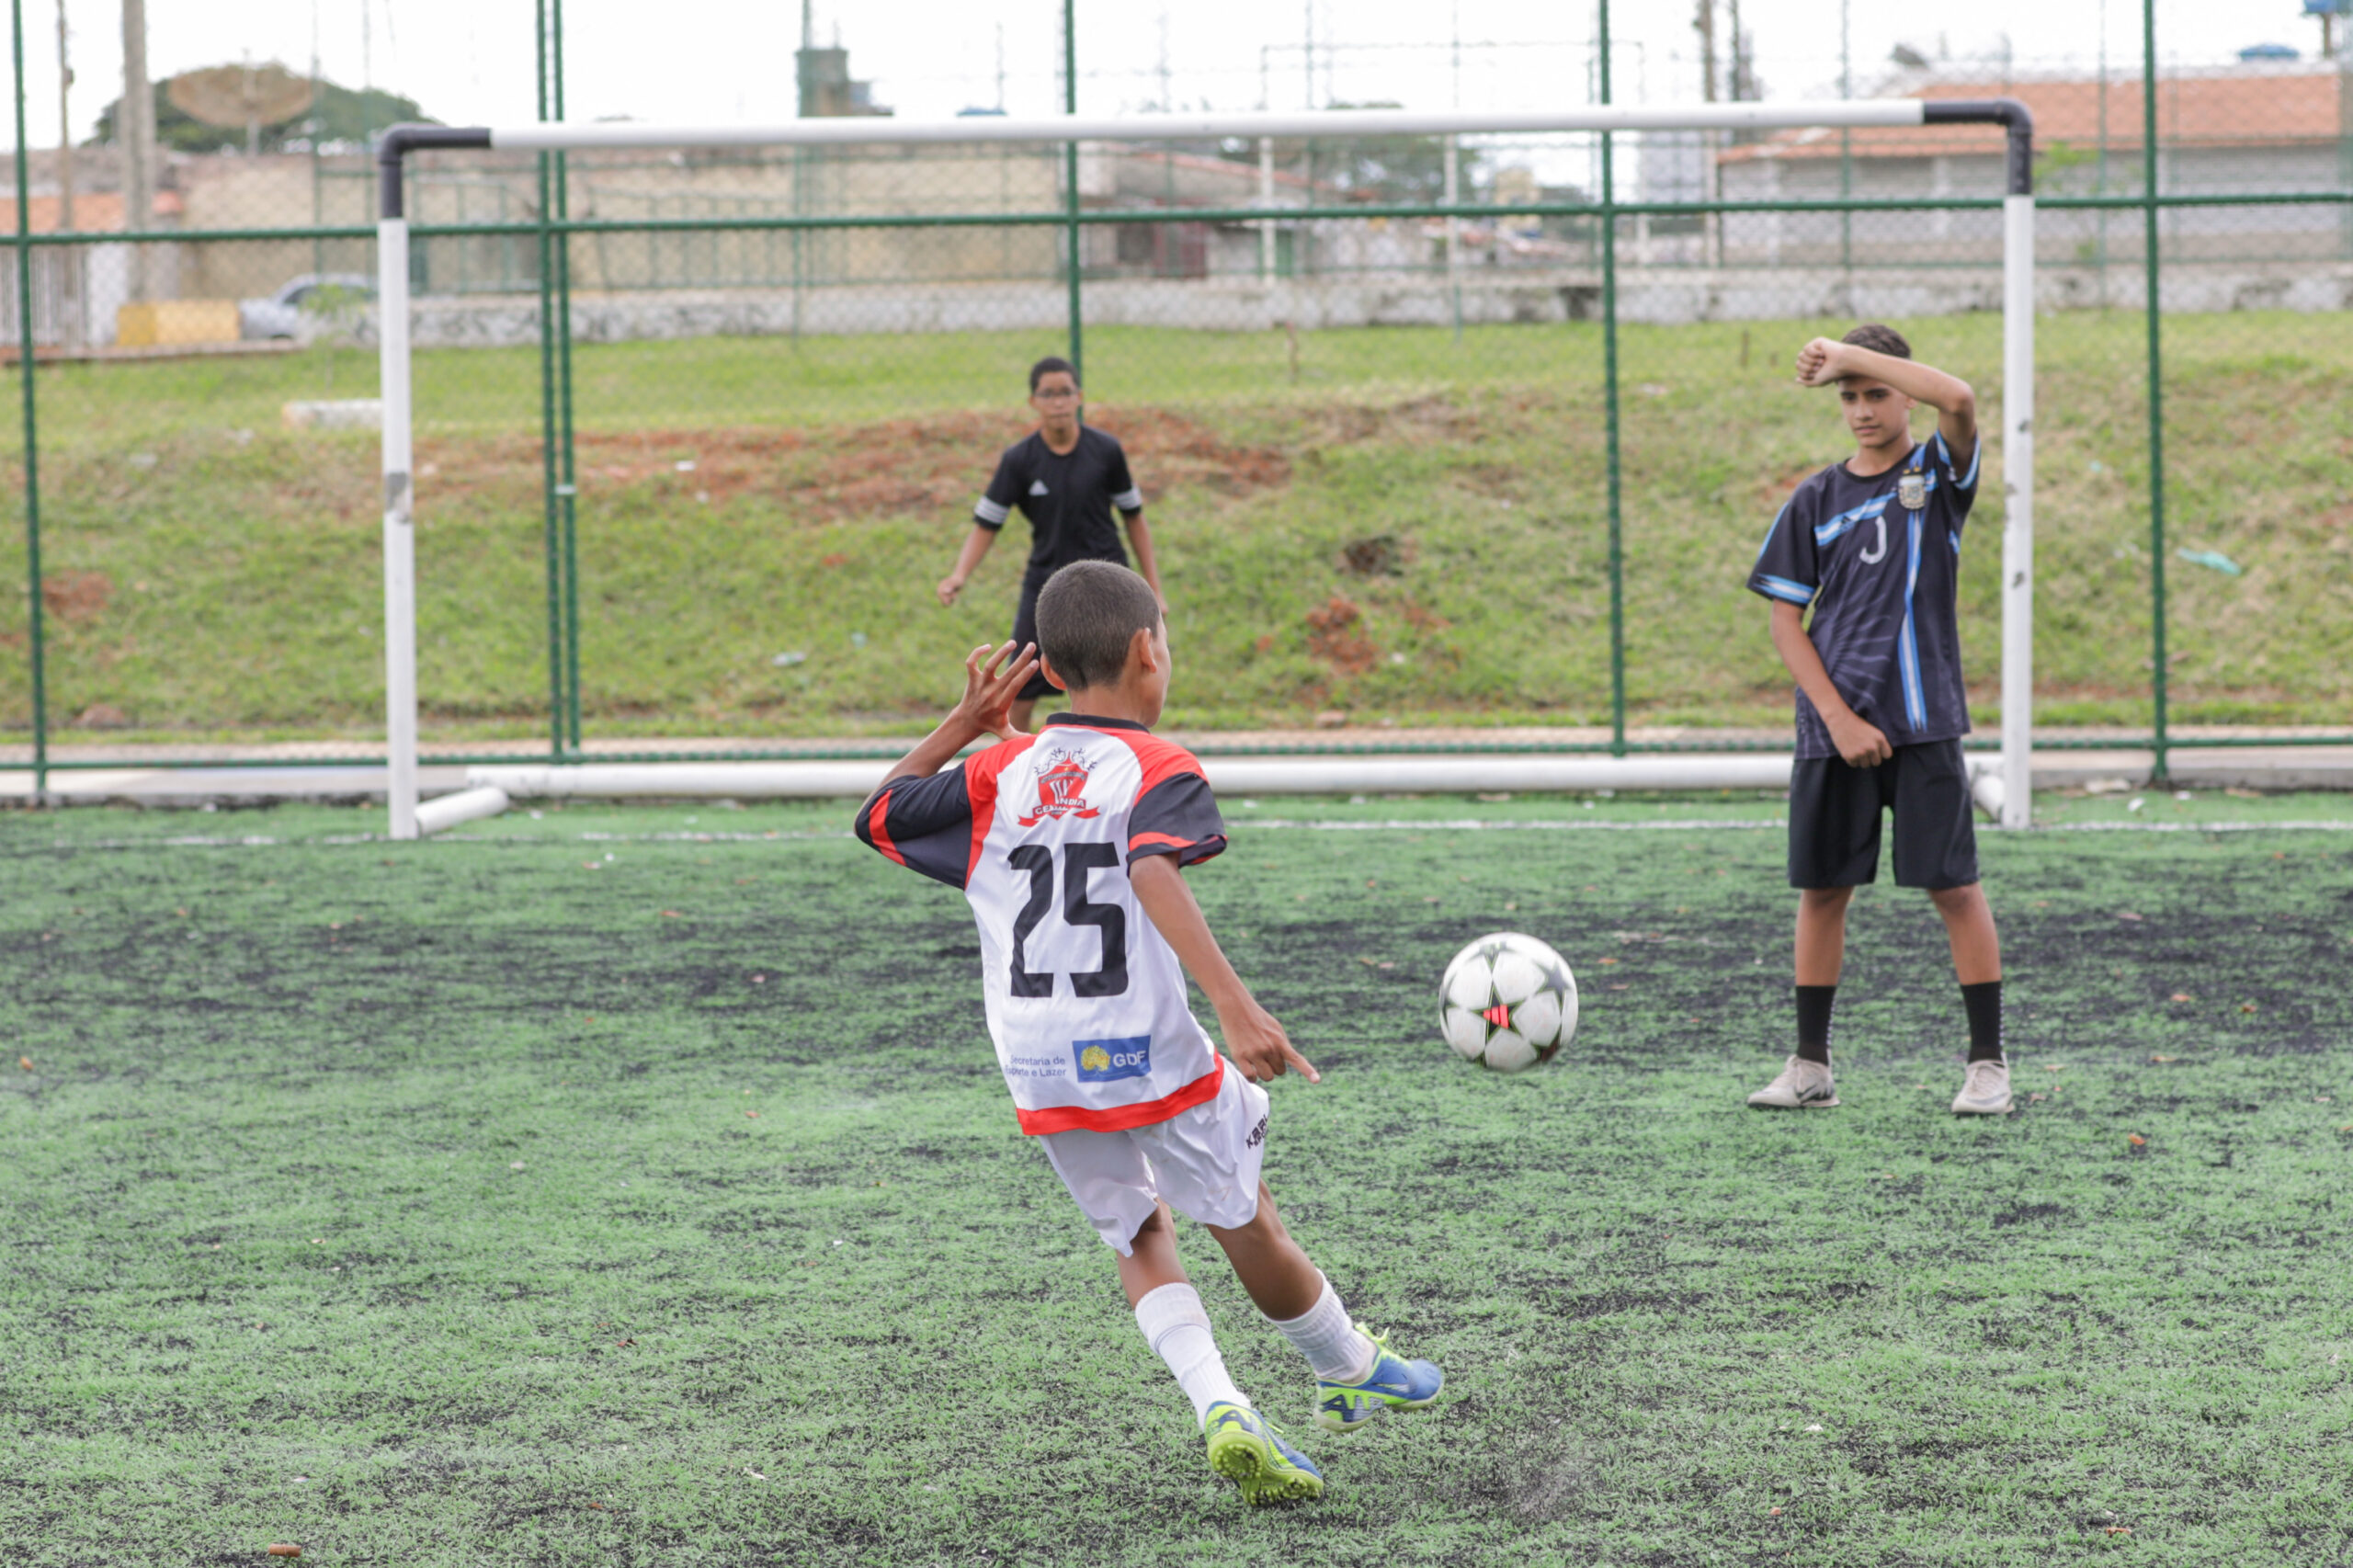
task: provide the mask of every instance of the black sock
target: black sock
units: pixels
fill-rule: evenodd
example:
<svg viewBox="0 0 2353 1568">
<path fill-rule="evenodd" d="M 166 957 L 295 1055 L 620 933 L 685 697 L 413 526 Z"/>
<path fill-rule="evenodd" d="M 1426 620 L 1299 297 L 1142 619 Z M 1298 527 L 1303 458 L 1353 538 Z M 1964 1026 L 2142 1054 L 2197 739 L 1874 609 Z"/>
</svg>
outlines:
<svg viewBox="0 0 2353 1568">
<path fill-rule="evenodd" d="M 1798 1045 L 1796 1054 L 1802 1059 L 1827 1066 L 1830 1062 L 1831 1021 L 1836 985 L 1813 986 L 1800 984 L 1795 987 L 1798 1020 Z"/>
<path fill-rule="evenodd" d="M 2002 981 L 1996 980 L 1961 986 L 1968 1018 L 1971 1037 L 1970 1062 L 2004 1060 L 2002 1023 Z"/>
</svg>

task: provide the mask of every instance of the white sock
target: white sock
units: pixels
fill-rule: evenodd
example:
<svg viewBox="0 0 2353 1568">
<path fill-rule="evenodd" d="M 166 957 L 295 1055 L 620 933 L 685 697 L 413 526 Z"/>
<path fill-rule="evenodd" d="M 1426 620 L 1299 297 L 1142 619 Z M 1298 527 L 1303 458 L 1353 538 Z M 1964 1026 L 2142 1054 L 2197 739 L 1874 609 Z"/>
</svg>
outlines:
<svg viewBox="0 0 2353 1568">
<path fill-rule="evenodd" d="M 1306 1358 L 1318 1379 L 1338 1382 L 1356 1382 L 1369 1374 L 1378 1353 L 1368 1337 L 1357 1330 L 1343 1302 L 1325 1278 L 1320 1297 L 1307 1313 L 1291 1320 L 1268 1320 Z"/>
<path fill-rule="evenodd" d="M 1214 1340 L 1210 1322 L 1196 1289 L 1188 1282 L 1157 1287 L 1139 1301 L 1134 1310 L 1139 1327 L 1155 1353 L 1163 1358 L 1193 1405 L 1198 1422 L 1204 1421 L 1210 1405 L 1220 1401 L 1246 1406 L 1250 1403 L 1232 1381 Z"/>
</svg>

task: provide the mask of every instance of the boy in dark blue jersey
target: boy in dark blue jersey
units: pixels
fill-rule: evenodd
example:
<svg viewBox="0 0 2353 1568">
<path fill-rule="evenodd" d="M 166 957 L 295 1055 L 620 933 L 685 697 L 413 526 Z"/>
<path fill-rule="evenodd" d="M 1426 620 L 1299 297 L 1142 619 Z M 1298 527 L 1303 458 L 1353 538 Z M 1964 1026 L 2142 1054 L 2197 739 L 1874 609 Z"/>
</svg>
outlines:
<svg viewBox="0 0 2353 1568">
<path fill-rule="evenodd" d="M 1124 517 L 1139 574 L 1148 583 L 1165 615 L 1151 535 L 1143 516 L 1143 502 L 1118 439 L 1081 423 L 1083 395 L 1071 362 L 1054 356 L 1040 359 L 1029 370 L 1030 403 L 1040 418 L 1038 429 L 1003 453 L 994 477 L 974 507 L 974 525 L 951 572 L 935 589 L 942 606 L 952 606 L 1016 507 L 1030 520 L 1034 538 L 1009 643 L 1018 648 L 1038 642 L 1035 610 L 1039 592 L 1058 569 L 1079 560 L 1097 560 L 1129 564 L 1111 515 L 1115 508 Z M 1040 672 L 1021 689 L 1010 710 L 1013 728 L 1028 733 L 1036 701 L 1056 691 Z"/>
<path fill-rule="evenodd" d="M 1830 1017 L 1843 960 L 1846 911 L 1855 886 L 1875 881 L 1883 811 L 1893 811 L 1895 882 L 1926 890 L 1944 919 L 1970 1028 L 1971 1046 L 1956 1114 L 2003 1114 L 2012 1106 L 2002 1034 L 1999 937 L 1979 881 L 1969 778 L 1960 738 L 1970 731 L 1957 631 L 1957 578 L 1963 525 L 1976 492 L 1981 453 L 1972 389 L 1954 376 L 1912 360 L 1909 343 L 1886 325 L 1864 324 L 1836 342 L 1815 337 L 1797 356 L 1800 385 L 1836 386 L 1857 454 L 1803 481 L 1782 508 L 1758 555 L 1748 586 L 1772 602 L 1772 642 L 1798 685 L 1790 823 L 1789 881 L 1801 892 L 1795 949 L 1799 1047 L 1772 1083 L 1748 1098 L 1756 1108 L 1806 1108 L 1837 1106 L 1830 1059 Z M 1937 412 L 1938 426 L 1926 443 L 1912 439 L 1909 413 L 1919 403 Z"/>
</svg>

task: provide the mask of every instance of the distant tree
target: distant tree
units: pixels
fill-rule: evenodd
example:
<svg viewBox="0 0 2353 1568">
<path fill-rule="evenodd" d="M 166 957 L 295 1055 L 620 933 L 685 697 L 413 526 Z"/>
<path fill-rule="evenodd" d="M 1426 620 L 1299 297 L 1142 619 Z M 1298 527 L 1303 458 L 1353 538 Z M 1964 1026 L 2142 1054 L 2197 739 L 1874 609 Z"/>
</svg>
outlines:
<svg viewBox="0 0 2353 1568">
<path fill-rule="evenodd" d="M 438 123 L 424 114 L 416 101 L 384 89 L 352 90 L 322 79 L 317 101 L 311 109 L 287 122 L 262 127 L 260 143 L 263 153 L 284 151 L 288 141 L 359 142 L 390 125 L 404 122 Z M 192 153 L 243 149 L 244 139 L 243 129 L 208 125 L 187 115 L 166 98 L 167 82 L 158 81 L 153 86 L 158 144 L 168 149 Z M 112 143 L 120 99 L 110 101 L 97 120 L 91 145 Z"/>
</svg>

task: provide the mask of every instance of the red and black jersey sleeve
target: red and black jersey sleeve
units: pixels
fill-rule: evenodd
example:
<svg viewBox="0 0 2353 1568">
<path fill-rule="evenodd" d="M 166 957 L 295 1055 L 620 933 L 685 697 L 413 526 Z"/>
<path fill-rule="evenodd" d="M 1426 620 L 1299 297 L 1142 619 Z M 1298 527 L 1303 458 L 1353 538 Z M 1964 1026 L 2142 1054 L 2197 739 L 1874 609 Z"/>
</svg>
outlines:
<svg viewBox="0 0 2353 1568">
<path fill-rule="evenodd" d="M 855 824 L 856 836 L 888 858 L 959 890 L 965 887 L 972 847 L 973 804 L 965 766 L 960 765 L 926 778 L 904 777 L 890 780 L 860 807 Z"/>
<path fill-rule="evenodd" d="M 1166 770 L 1157 780 L 1149 778 L 1129 815 L 1128 865 L 1152 855 L 1175 855 L 1180 867 L 1199 863 L 1224 851 L 1228 843 L 1216 801 L 1209 784 L 1195 766 Z M 1180 752 L 1188 764 L 1193 760 Z"/>
</svg>

